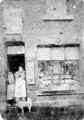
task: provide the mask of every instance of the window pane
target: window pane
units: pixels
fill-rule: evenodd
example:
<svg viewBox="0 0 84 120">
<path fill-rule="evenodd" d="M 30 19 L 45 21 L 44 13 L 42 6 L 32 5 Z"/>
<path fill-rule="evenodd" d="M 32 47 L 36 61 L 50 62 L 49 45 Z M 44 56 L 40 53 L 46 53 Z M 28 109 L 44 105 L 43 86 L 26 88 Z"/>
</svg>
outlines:
<svg viewBox="0 0 84 120">
<path fill-rule="evenodd" d="M 73 77 L 73 61 L 65 61 L 65 80 L 71 79 L 72 81 Z"/>
<path fill-rule="evenodd" d="M 65 62 L 63 61 L 59 61 L 60 68 L 59 73 L 59 80 L 64 80 L 65 78 Z"/>
<path fill-rule="evenodd" d="M 77 60 L 71 61 L 73 60 L 69 61 L 65 61 L 65 80 L 71 79 L 72 80 L 79 80 L 79 62 Z"/>
<path fill-rule="evenodd" d="M 53 48 L 52 51 L 52 60 L 64 60 L 65 58 L 65 52 L 63 47 L 59 47 L 61 48 Z"/>
<path fill-rule="evenodd" d="M 76 47 L 67 47 L 69 48 L 65 48 L 66 60 L 75 60 L 79 59 L 78 48 Z"/>
<path fill-rule="evenodd" d="M 38 62 L 39 74 L 39 87 L 43 88 L 48 87 L 53 87 L 51 86 L 56 85 L 59 80 L 59 66 L 58 61 L 40 61 Z"/>
<path fill-rule="evenodd" d="M 38 60 L 50 60 L 50 48 L 38 48 Z"/>
<path fill-rule="evenodd" d="M 73 72 L 74 70 L 73 75 L 73 79 L 75 80 L 79 80 L 79 61 L 73 61 Z"/>
<path fill-rule="evenodd" d="M 24 54 L 24 46 L 9 46 L 8 49 L 7 54 Z"/>
<path fill-rule="evenodd" d="M 77 82 L 79 79 L 79 64 L 77 63 L 80 63 L 76 60 L 69 60 L 65 61 L 63 60 L 59 61 L 51 60 L 49 61 L 40 61 L 38 62 L 39 74 L 39 88 L 41 88 L 45 89 L 45 88 L 49 90 L 49 89 L 52 90 L 63 89 L 61 88 L 65 85 L 66 86 L 68 86 L 68 88 L 63 88 L 65 89 L 69 89 L 69 85 L 73 83 L 73 89 L 76 81 Z M 71 89 L 71 86 L 70 87 Z"/>
</svg>

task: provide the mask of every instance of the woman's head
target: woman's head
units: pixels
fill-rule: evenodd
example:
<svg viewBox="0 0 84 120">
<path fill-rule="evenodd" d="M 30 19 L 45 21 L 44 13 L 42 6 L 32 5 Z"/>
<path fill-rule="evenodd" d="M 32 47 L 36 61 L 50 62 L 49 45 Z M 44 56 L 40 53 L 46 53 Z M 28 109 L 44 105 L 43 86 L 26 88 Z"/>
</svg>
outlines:
<svg viewBox="0 0 84 120">
<path fill-rule="evenodd" d="M 23 67 L 21 66 L 19 66 L 19 71 L 22 72 L 23 71 Z"/>
</svg>

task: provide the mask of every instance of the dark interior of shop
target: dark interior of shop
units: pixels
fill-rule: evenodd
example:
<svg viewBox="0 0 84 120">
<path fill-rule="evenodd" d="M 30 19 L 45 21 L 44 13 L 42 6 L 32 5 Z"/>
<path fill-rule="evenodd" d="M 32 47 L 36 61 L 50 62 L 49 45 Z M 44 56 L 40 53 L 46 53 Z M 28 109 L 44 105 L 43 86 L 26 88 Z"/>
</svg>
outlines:
<svg viewBox="0 0 84 120">
<path fill-rule="evenodd" d="M 14 72 L 18 71 L 19 66 L 22 66 L 25 71 L 25 58 L 24 54 L 18 54 L 14 55 L 10 54 L 12 55 L 7 55 L 8 63 L 8 68 L 12 73 L 16 73 Z"/>
</svg>

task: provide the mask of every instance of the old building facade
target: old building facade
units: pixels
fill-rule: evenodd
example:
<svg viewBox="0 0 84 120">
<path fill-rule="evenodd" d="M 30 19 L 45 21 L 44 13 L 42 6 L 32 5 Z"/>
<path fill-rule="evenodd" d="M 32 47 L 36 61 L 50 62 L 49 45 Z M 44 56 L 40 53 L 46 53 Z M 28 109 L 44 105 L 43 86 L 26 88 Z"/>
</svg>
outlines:
<svg viewBox="0 0 84 120">
<path fill-rule="evenodd" d="M 25 70 L 26 74 L 26 91 L 27 97 L 31 98 L 34 106 L 56 106 L 81 105 L 83 104 L 84 82 L 84 34 L 83 30 L 84 22 L 84 4 L 83 0 L 11 0 L 13 1 L 8 0 L 4 0 L 0 6 L 0 14 L 1 12 L 0 19 L 0 74 L 0 78 L 1 82 L 0 87 L 0 103 L 1 109 L 5 109 L 7 105 L 6 101 L 7 99 L 7 82 L 8 72 L 9 68 L 13 74 L 17 71 L 19 66 L 22 65 Z"/>
</svg>

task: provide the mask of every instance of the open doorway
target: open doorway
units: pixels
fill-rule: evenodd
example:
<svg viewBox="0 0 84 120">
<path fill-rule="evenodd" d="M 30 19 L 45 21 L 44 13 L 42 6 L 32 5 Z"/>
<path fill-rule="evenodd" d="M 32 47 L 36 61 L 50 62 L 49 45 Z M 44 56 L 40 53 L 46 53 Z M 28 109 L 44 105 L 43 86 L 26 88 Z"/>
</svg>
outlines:
<svg viewBox="0 0 84 120">
<path fill-rule="evenodd" d="M 7 48 L 7 101 L 8 105 L 12 105 L 17 102 L 16 100 L 18 99 L 18 101 L 21 100 L 23 100 L 23 97 L 25 101 L 26 99 L 26 81 L 25 66 L 25 58 L 24 49 L 24 45 L 20 45 L 19 42 L 16 46 L 16 44 L 8 45 Z"/>
<path fill-rule="evenodd" d="M 7 55 L 8 65 L 8 69 L 10 69 L 10 70 L 14 75 L 16 71 L 17 73 L 19 66 L 22 66 L 25 71 L 25 58 L 24 54 L 14 54 L 16 55 L 10 54 L 12 55 Z"/>
</svg>

